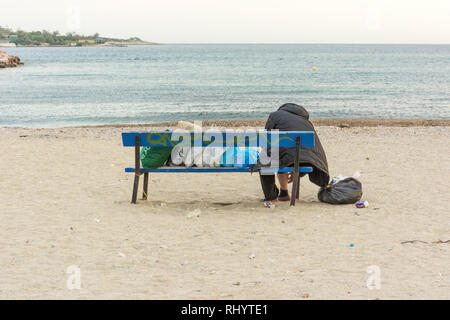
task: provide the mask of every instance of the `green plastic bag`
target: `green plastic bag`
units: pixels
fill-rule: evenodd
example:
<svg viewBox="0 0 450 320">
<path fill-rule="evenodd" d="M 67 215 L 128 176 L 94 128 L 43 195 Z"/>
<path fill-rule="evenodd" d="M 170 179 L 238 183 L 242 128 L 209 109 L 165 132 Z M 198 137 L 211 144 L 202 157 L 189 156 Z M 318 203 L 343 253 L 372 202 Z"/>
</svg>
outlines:
<svg viewBox="0 0 450 320">
<path fill-rule="evenodd" d="M 169 158 L 173 147 L 143 147 L 141 151 L 140 156 L 141 161 L 143 169 L 154 169 L 163 166 Z"/>
</svg>

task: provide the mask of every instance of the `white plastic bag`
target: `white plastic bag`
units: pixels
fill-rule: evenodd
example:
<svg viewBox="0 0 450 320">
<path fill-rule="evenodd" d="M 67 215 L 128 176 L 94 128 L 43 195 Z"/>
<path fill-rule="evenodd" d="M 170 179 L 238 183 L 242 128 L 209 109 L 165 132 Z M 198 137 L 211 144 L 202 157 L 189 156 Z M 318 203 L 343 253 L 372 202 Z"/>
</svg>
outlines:
<svg viewBox="0 0 450 320">
<path fill-rule="evenodd" d="M 206 167 L 220 167 L 222 156 L 225 150 L 221 147 L 205 147 L 203 153 L 203 165 Z"/>
</svg>

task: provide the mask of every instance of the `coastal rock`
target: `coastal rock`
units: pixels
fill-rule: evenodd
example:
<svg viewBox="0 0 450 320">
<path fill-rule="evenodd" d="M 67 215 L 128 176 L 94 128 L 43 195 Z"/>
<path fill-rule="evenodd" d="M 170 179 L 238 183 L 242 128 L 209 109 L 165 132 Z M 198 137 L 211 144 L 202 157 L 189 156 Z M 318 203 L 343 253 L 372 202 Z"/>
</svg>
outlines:
<svg viewBox="0 0 450 320">
<path fill-rule="evenodd" d="M 19 57 L 11 55 L 9 55 L 4 51 L 0 50 L 0 68 L 15 67 L 16 67 L 23 64 L 23 62 L 21 62 Z"/>
</svg>

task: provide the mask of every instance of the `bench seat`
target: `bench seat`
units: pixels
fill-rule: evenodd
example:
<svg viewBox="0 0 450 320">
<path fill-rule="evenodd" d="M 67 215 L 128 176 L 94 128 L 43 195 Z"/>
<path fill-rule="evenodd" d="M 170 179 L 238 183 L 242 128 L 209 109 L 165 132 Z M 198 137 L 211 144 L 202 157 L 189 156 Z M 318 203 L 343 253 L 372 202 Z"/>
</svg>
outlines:
<svg viewBox="0 0 450 320">
<path fill-rule="evenodd" d="M 212 172 L 218 173 L 225 172 L 251 172 L 251 167 L 243 167 L 239 168 L 235 167 L 163 167 L 155 169 L 140 169 L 140 173 L 146 173 L 155 172 L 153 173 L 161 172 L 170 173 L 168 172 L 177 173 Z M 292 172 L 295 170 L 292 168 L 268 168 L 266 169 L 262 169 L 259 171 L 253 171 L 256 173 L 274 173 L 278 172 L 281 173 Z M 313 171 L 313 167 L 299 167 L 299 173 L 309 173 Z M 125 168 L 125 172 L 131 173 L 135 173 L 135 168 L 127 167 L 129 168 Z"/>
</svg>

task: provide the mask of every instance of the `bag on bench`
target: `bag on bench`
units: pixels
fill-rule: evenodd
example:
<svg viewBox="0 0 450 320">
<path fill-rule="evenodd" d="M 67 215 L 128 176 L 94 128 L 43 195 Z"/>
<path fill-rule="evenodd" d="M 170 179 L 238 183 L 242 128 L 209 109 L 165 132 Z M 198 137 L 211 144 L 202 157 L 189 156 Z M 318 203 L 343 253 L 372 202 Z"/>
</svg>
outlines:
<svg viewBox="0 0 450 320">
<path fill-rule="evenodd" d="M 257 148 L 253 147 L 246 147 L 248 148 L 240 147 L 231 147 L 226 149 L 226 150 L 222 157 L 221 166 L 224 167 L 235 167 L 239 168 L 251 166 L 256 164 L 258 160 L 259 156 L 259 152 Z"/>
<path fill-rule="evenodd" d="M 141 163 L 143 168 L 148 169 L 153 169 L 158 168 L 164 166 L 170 155 L 173 147 L 143 147 L 140 154 Z"/>
</svg>

